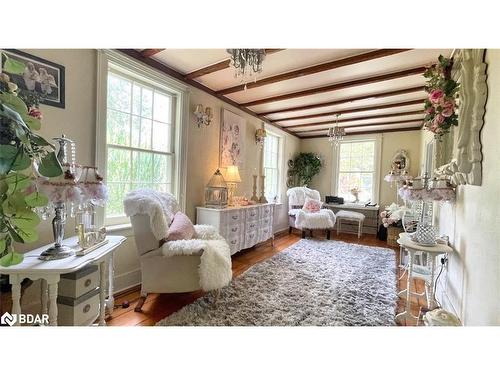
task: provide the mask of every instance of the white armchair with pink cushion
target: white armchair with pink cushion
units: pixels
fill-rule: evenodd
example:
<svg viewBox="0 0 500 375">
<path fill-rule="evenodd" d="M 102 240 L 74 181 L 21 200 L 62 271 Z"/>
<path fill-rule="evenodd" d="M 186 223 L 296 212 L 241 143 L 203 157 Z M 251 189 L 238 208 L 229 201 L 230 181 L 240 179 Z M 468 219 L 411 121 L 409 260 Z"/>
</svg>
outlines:
<svg viewBox="0 0 500 375">
<path fill-rule="evenodd" d="M 140 312 L 148 293 L 179 293 L 200 290 L 208 291 L 217 290 L 229 284 L 232 278 L 232 271 L 229 245 L 213 226 L 205 225 L 193 225 L 189 218 L 181 212 L 176 200 L 171 194 L 158 192 L 150 189 L 140 189 L 128 193 L 124 200 L 125 213 L 130 217 L 137 249 L 141 266 L 141 297 L 135 309 Z"/>
<path fill-rule="evenodd" d="M 312 230 L 317 229 L 321 229 L 326 230 L 327 235 L 327 239 L 330 239 L 330 234 L 335 224 L 336 219 L 334 213 L 328 209 L 322 209 L 322 203 L 320 199 L 320 193 L 316 190 L 310 189 L 306 187 L 296 187 L 288 189 L 287 193 L 289 206 L 289 234 L 295 228 L 301 230 L 302 234 L 302 238 L 305 238 L 307 230 L 312 235 Z"/>
</svg>

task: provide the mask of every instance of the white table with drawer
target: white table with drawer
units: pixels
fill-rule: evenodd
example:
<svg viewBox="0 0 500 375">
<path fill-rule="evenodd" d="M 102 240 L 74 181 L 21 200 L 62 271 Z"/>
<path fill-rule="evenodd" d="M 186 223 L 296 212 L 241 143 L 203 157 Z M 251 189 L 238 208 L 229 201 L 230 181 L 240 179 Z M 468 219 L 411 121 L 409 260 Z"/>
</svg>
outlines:
<svg viewBox="0 0 500 375">
<path fill-rule="evenodd" d="M 72 319 L 67 319 L 64 323 L 70 325 L 69 320 L 90 324 L 99 318 L 99 325 L 105 325 L 105 311 L 106 305 L 112 309 L 114 304 L 113 297 L 113 253 L 126 239 L 122 236 L 107 236 L 108 243 L 83 256 L 74 256 L 58 260 L 46 261 L 39 260 L 38 256 L 53 244 L 47 245 L 25 253 L 23 262 L 14 266 L 4 267 L 0 266 L 0 274 L 9 275 L 9 281 L 12 286 L 12 314 L 21 314 L 20 298 L 21 294 L 21 282 L 26 278 L 33 280 L 42 279 L 41 291 L 41 314 L 49 314 L 49 325 L 58 325 L 58 306 L 64 308 L 71 305 L 81 307 L 81 311 L 71 311 Z M 66 245 L 79 250 L 76 236 L 62 241 Z M 106 289 L 106 267 L 108 271 L 108 286 Z M 58 294 L 58 286 L 61 285 L 61 289 Z M 77 274 L 83 269 L 84 274 Z M 85 298 L 82 304 L 82 298 L 72 298 L 81 297 Z M 99 269 L 90 266 L 97 265 Z"/>
<path fill-rule="evenodd" d="M 197 215 L 196 220 L 197 224 L 206 224 L 214 226 L 218 231 L 227 241 L 231 250 L 231 255 L 243 249 L 249 248 L 268 239 L 274 240 L 273 225 L 274 207 L 273 203 L 244 206 L 230 207 L 222 209 L 209 208 L 203 207 L 197 207 Z"/>
</svg>

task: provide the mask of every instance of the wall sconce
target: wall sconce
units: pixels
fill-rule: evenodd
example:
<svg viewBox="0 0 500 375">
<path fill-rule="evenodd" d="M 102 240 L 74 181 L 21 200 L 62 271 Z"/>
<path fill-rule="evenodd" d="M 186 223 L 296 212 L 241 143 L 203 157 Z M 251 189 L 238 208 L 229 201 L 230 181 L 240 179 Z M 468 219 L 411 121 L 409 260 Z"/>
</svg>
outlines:
<svg viewBox="0 0 500 375">
<path fill-rule="evenodd" d="M 194 114 L 196 118 L 197 126 L 200 128 L 202 125 L 209 126 L 213 117 L 213 112 L 211 108 L 207 106 L 204 110 L 202 104 L 198 104 L 195 109 Z"/>
<path fill-rule="evenodd" d="M 255 142 L 261 147 L 263 147 L 265 139 L 266 135 L 267 137 L 267 131 L 266 133 L 264 122 L 262 122 L 261 128 L 257 129 L 255 135 Z"/>
</svg>

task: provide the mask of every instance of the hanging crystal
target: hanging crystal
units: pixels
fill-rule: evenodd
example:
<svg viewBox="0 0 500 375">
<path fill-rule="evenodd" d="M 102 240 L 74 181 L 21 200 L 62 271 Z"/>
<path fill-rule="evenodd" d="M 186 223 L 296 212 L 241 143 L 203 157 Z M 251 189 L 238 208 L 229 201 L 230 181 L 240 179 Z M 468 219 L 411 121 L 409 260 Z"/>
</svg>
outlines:
<svg viewBox="0 0 500 375">
<path fill-rule="evenodd" d="M 339 113 L 338 115 L 337 113 L 336 118 L 335 126 L 329 128 L 328 133 L 328 139 L 330 143 L 336 147 L 338 147 L 338 146 L 343 139 L 346 134 L 345 129 L 344 127 L 339 127 L 338 124 Z"/>
<path fill-rule="evenodd" d="M 240 79 L 240 82 L 244 83 L 246 88 L 246 83 L 250 81 L 253 77 L 254 82 L 256 81 L 257 77 L 262 71 L 262 64 L 266 54 L 265 49 L 227 49 L 227 51 L 231 56 L 231 65 L 234 69 L 234 77 Z"/>
</svg>

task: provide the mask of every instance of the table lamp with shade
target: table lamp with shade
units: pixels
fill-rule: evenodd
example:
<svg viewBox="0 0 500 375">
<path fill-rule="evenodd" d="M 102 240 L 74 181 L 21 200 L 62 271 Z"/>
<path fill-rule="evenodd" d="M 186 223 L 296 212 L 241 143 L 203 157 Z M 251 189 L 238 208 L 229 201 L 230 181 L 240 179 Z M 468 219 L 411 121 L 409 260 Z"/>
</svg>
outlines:
<svg viewBox="0 0 500 375">
<path fill-rule="evenodd" d="M 238 166 L 233 165 L 229 166 L 228 165 L 225 176 L 225 180 L 228 186 L 229 190 L 229 204 L 230 206 L 234 205 L 234 200 L 233 200 L 235 189 L 236 191 L 237 184 L 241 182 Z"/>
</svg>

